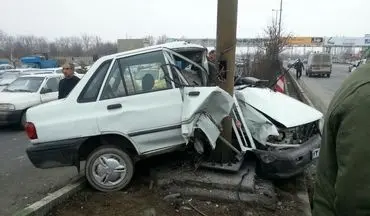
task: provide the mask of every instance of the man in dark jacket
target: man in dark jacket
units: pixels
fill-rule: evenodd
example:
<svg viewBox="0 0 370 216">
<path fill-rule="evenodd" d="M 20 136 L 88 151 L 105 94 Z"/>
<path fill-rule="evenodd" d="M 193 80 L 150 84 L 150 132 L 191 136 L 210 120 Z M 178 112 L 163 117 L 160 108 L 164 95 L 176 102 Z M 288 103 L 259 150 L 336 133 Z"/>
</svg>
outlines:
<svg viewBox="0 0 370 216">
<path fill-rule="evenodd" d="M 62 79 L 59 83 L 59 86 L 58 99 L 61 99 L 67 97 L 67 96 L 79 81 L 80 79 L 76 76 L 74 74 L 74 64 L 70 63 L 67 63 L 63 65 L 63 73 L 65 77 L 66 78 Z"/>
<path fill-rule="evenodd" d="M 296 71 L 296 78 L 299 79 L 300 79 L 300 78 L 302 75 L 302 70 L 304 69 L 304 65 L 300 59 L 298 59 L 296 63 L 295 62 L 294 67 Z"/>
<path fill-rule="evenodd" d="M 317 170 L 317 177 L 313 202 L 313 216 L 361 216 L 370 215 L 370 120 L 369 116 L 370 104 L 370 63 L 359 67 L 356 72 L 352 74 L 345 80 L 340 88 L 335 94 L 327 110 L 322 140 L 321 150 Z"/>
</svg>

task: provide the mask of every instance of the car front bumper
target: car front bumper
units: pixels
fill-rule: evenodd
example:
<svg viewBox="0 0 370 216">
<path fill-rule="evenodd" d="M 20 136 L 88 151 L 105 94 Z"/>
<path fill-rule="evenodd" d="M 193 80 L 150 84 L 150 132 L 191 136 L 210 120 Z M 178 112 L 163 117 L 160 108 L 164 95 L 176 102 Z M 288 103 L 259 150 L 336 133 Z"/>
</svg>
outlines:
<svg viewBox="0 0 370 216">
<path fill-rule="evenodd" d="M 17 124 L 21 121 L 21 117 L 23 112 L 22 110 L 16 110 L 14 111 L 0 111 L 0 125 L 6 125 Z"/>
<path fill-rule="evenodd" d="M 278 151 L 274 151 L 254 150 L 255 154 L 259 160 L 259 164 L 258 168 L 260 173 L 265 177 L 275 179 L 283 179 L 292 177 L 297 175 L 303 172 L 306 168 L 308 166 L 318 159 L 313 157 L 313 151 L 319 151 L 321 140 L 320 135 L 316 135 L 307 141 L 296 148 L 292 148 L 285 150 Z"/>
<path fill-rule="evenodd" d="M 78 153 L 80 145 L 87 139 L 85 138 L 78 138 L 74 139 L 58 141 L 42 143 L 35 144 L 28 147 L 26 150 L 28 157 L 34 166 L 38 168 L 44 169 L 57 167 L 70 166 L 77 166 L 79 162 L 79 155 Z"/>
</svg>

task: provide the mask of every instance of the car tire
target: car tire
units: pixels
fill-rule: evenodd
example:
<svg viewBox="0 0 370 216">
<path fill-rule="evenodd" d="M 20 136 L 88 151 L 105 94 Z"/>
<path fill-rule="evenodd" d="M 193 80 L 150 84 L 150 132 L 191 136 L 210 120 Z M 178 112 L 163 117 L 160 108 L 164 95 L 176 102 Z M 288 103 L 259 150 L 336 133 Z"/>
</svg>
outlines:
<svg viewBox="0 0 370 216">
<path fill-rule="evenodd" d="M 327 77 L 330 78 L 331 74 L 329 73 L 328 75 L 327 73 Z"/>
<path fill-rule="evenodd" d="M 26 116 L 26 111 L 24 111 L 21 116 L 21 118 L 19 124 L 19 128 L 23 130 L 24 128 L 25 130 L 26 121 L 27 123 Z"/>
<path fill-rule="evenodd" d="M 98 191 L 107 192 L 119 191 L 126 187 L 132 179 L 134 172 L 134 164 L 130 156 L 123 150 L 115 146 L 111 146 L 103 145 L 91 152 L 88 157 L 86 162 L 85 169 L 85 174 L 88 181 L 91 186 Z"/>
</svg>

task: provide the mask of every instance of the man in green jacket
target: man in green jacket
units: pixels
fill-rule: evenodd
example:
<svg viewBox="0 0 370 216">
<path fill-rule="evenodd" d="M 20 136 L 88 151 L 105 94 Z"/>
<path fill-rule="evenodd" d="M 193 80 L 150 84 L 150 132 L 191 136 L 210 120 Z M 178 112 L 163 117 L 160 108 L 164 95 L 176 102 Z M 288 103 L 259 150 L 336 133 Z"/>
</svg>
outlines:
<svg viewBox="0 0 370 216">
<path fill-rule="evenodd" d="M 370 64 L 364 64 L 346 79 L 339 90 L 335 94 L 330 104 L 326 114 L 320 156 L 317 169 L 317 177 L 313 205 L 313 216 L 361 216 L 370 215 Z"/>
</svg>

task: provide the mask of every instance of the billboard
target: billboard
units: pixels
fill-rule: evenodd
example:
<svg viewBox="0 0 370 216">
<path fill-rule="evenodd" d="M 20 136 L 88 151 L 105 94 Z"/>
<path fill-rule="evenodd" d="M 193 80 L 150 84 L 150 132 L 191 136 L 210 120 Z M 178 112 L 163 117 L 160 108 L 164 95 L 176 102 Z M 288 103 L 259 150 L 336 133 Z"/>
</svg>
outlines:
<svg viewBox="0 0 370 216">
<path fill-rule="evenodd" d="M 288 44 L 291 45 L 298 45 L 307 46 L 320 45 L 324 42 L 324 38 L 322 37 L 292 37 L 288 39 Z"/>
<path fill-rule="evenodd" d="M 325 42 L 324 45 L 327 46 L 349 47 L 359 47 L 370 46 L 370 37 L 327 37 L 329 38 L 325 38 Z M 368 36 L 367 34 L 366 36 Z"/>
</svg>

